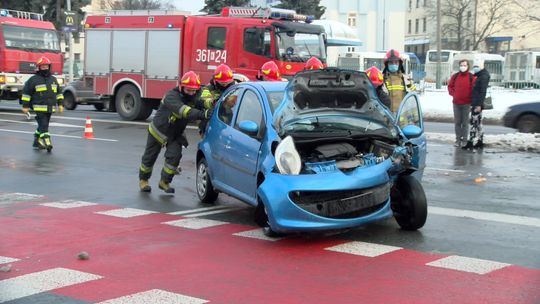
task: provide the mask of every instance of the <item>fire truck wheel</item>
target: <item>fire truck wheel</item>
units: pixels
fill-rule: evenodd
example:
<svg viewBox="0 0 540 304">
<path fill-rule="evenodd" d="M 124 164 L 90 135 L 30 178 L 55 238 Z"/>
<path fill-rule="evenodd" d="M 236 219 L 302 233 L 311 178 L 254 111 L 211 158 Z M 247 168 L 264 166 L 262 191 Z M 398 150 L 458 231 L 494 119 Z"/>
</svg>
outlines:
<svg viewBox="0 0 540 304">
<path fill-rule="evenodd" d="M 69 110 L 74 110 L 77 106 L 73 93 L 67 91 L 63 93 L 64 98 L 63 103 L 64 107 Z"/>
<path fill-rule="evenodd" d="M 143 103 L 140 94 L 138 90 L 134 85 L 130 84 L 126 84 L 121 86 L 116 95 L 115 98 L 116 109 L 118 113 L 123 119 L 131 121 L 141 119 L 141 116 L 145 114 Z"/>
</svg>

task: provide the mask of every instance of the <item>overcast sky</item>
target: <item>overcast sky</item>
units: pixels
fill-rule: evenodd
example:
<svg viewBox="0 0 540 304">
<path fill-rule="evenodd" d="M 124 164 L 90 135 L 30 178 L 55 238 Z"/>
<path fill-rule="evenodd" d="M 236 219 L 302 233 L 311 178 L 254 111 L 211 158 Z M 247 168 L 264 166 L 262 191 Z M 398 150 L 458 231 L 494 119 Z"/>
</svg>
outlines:
<svg viewBox="0 0 540 304">
<path fill-rule="evenodd" d="M 194 14 L 198 13 L 198 11 L 204 7 L 204 0 L 174 0 L 172 1 L 178 10 L 189 11 L 191 11 L 193 15 Z"/>
</svg>

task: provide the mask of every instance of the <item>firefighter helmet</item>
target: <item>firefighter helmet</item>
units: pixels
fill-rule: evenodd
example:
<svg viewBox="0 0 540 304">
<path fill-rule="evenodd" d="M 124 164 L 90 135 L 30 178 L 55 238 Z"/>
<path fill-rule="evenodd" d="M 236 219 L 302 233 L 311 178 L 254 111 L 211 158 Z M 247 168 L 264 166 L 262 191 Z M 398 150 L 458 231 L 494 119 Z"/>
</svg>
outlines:
<svg viewBox="0 0 540 304">
<path fill-rule="evenodd" d="M 386 54 L 384 60 L 385 65 L 389 64 L 388 63 L 388 61 L 399 61 L 402 65 L 402 61 L 403 62 L 400 54 L 399 51 L 392 49 L 390 49 Z"/>
<path fill-rule="evenodd" d="M 182 77 L 180 82 L 181 87 L 187 88 L 190 89 L 194 89 L 198 90 L 201 86 L 201 82 L 199 77 L 196 73 L 192 71 L 187 71 Z"/>
<path fill-rule="evenodd" d="M 49 65 L 50 67 L 51 63 L 50 59 L 44 56 L 38 59 L 36 63 L 36 67 L 38 67 L 38 68 L 43 65 Z"/>
<path fill-rule="evenodd" d="M 234 80 L 233 77 L 233 72 L 231 68 L 228 65 L 224 64 L 220 64 L 216 69 L 214 72 L 214 76 L 213 77 L 215 81 L 221 84 L 226 84 L 230 83 Z"/>
<path fill-rule="evenodd" d="M 324 67 L 323 63 L 316 57 L 312 56 L 306 63 L 304 69 L 306 70 L 323 69 Z"/>
<path fill-rule="evenodd" d="M 372 66 L 365 71 L 371 81 L 375 87 L 377 87 L 383 84 L 383 75 L 381 71 L 375 66 Z"/>
<path fill-rule="evenodd" d="M 265 63 L 264 63 L 261 68 L 261 77 L 262 75 L 264 80 L 265 79 L 271 81 L 281 81 L 282 79 L 280 75 L 279 69 L 277 65 L 274 61 L 269 61 Z"/>
</svg>

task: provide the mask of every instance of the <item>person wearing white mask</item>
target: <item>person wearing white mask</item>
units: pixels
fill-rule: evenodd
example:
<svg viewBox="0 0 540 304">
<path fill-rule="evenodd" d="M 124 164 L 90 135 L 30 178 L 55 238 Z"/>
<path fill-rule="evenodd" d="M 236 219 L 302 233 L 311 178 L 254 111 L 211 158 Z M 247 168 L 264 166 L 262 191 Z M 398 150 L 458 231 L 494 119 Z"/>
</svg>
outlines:
<svg viewBox="0 0 540 304">
<path fill-rule="evenodd" d="M 479 149 L 483 148 L 482 112 L 484 105 L 484 100 L 486 96 L 488 86 L 490 79 L 490 74 L 484 67 L 484 59 L 476 59 L 473 64 L 473 72 L 476 78 L 473 88 L 471 98 L 471 127 L 467 144 L 461 148 L 468 150 Z"/>
<path fill-rule="evenodd" d="M 414 84 L 409 78 L 405 76 L 405 71 L 402 58 L 400 54 L 397 50 L 391 49 L 386 54 L 384 61 L 385 66 L 383 70 L 384 84 L 388 92 L 391 101 L 390 106 L 390 110 L 394 113 L 398 111 L 401 102 L 408 92 L 416 90 L 416 86 Z"/>
<path fill-rule="evenodd" d="M 459 63 L 459 72 L 452 75 L 448 83 L 448 92 L 452 97 L 455 131 L 456 138 L 454 146 L 457 147 L 461 147 L 465 145 L 468 139 L 469 127 L 469 117 L 471 101 L 472 91 L 475 80 L 475 76 L 472 75 L 469 70 L 469 60 L 461 60 Z"/>
</svg>

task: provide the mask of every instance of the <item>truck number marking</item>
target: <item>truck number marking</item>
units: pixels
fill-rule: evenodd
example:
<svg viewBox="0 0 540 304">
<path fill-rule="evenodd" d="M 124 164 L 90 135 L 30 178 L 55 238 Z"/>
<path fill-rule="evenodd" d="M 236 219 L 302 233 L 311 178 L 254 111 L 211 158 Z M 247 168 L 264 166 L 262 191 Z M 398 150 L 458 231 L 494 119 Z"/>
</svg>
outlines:
<svg viewBox="0 0 540 304">
<path fill-rule="evenodd" d="M 227 51 L 225 50 L 218 50 L 200 49 L 196 49 L 197 55 L 195 60 L 198 62 L 212 62 L 210 61 L 217 63 L 226 63 L 227 55 Z"/>
</svg>

